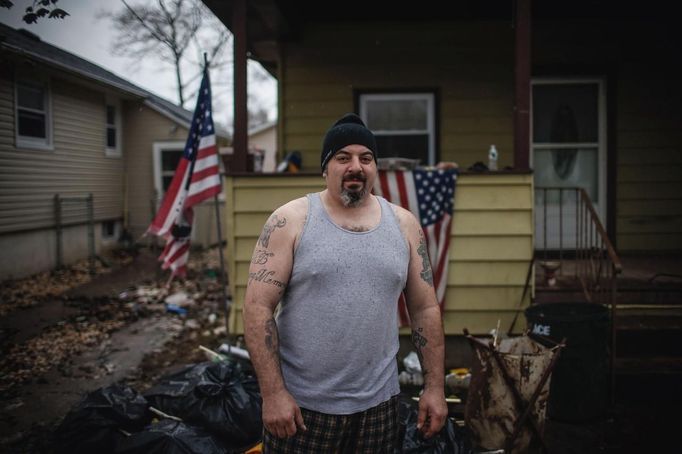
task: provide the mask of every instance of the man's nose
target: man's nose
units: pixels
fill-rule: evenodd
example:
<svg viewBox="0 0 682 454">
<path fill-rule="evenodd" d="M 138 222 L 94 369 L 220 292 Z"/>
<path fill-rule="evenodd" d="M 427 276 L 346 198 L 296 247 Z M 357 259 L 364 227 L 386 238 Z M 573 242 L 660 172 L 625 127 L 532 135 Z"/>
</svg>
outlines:
<svg viewBox="0 0 682 454">
<path fill-rule="evenodd" d="M 350 162 L 349 166 L 349 170 L 355 171 L 363 169 L 362 168 L 360 160 L 360 157 L 356 156 L 352 156 Z"/>
</svg>

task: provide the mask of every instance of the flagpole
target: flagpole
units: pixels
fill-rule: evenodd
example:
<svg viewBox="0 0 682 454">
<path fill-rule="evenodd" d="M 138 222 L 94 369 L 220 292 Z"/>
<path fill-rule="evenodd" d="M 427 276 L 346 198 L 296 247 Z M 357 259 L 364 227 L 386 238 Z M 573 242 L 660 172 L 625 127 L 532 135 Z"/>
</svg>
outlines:
<svg viewBox="0 0 682 454">
<path fill-rule="evenodd" d="M 226 290 L 227 284 L 225 277 L 226 276 L 223 251 L 222 228 L 221 230 L 220 213 L 218 196 L 217 193 L 214 197 L 214 203 L 216 215 L 218 245 L 220 264 L 220 279 L 219 279 L 222 291 L 222 295 L 225 317 L 226 337 L 230 338 L 229 318 L 230 310 L 230 304 L 229 304 Z M 204 71 L 208 71 L 207 53 L 204 51 Z"/>
</svg>

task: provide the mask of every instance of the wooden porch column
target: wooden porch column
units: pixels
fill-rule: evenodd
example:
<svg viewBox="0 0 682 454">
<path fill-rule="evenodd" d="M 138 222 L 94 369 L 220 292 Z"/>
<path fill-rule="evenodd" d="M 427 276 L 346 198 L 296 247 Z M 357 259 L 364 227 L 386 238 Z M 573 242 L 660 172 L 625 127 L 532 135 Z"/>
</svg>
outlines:
<svg viewBox="0 0 682 454">
<path fill-rule="evenodd" d="M 519 169 L 528 169 L 530 160 L 530 101 L 531 51 L 531 10 L 530 6 L 531 0 L 516 0 L 515 23 L 515 94 L 514 117 L 514 168 Z"/>
<path fill-rule="evenodd" d="M 234 96 L 233 151 L 233 172 L 245 172 L 247 167 L 247 72 L 246 0 L 234 0 L 233 5 L 232 29 L 234 37 L 233 49 L 234 55 L 234 65 L 233 84 Z"/>
</svg>

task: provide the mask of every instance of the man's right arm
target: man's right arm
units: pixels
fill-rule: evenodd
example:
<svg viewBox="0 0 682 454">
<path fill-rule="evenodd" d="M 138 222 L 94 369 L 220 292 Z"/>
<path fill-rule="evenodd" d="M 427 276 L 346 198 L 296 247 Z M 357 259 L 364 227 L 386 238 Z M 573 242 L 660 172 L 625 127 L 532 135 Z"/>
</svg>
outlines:
<svg viewBox="0 0 682 454">
<path fill-rule="evenodd" d="M 255 247 L 250 266 L 243 313 L 246 343 L 256 372 L 263 401 L 263 424 L 270 433 L 281 438 L 294 435 L 298 428 L 305 429 L 300 409 L 286 388 L 281 372 L 279 352 L 279 338 L 277 326 L 273 314 L 280 299 L 285 290 L 292 270 L 294 245 L 296 240 L 299 213 L 288 204 L 274 212 L 265 224 Z"/>
</svg>

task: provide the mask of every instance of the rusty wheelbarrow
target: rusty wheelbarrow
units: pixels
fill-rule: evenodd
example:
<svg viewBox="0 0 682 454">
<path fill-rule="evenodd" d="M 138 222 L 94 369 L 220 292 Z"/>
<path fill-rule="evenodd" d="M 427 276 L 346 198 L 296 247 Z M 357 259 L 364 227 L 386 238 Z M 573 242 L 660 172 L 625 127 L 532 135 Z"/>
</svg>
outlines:
<svg viewBox="0 0 682 454">
<path fill-rule="evenodd" d="M 497 346 L 493 340 L 474 338 L 465 328 L 464 332 L 474 351 L 474 361 L 470 386 L 465 409 L 465 421 L 471 433 L 473 443 L 483 450 L 503 450 L 508 453 L 546 452 L 543 431 L 551 374 L 557 359 L 564 345 L 564 341 L 549 348 L 533 340 L 527 333 L 522 336 L 503 340 Z"/>
</svg>

